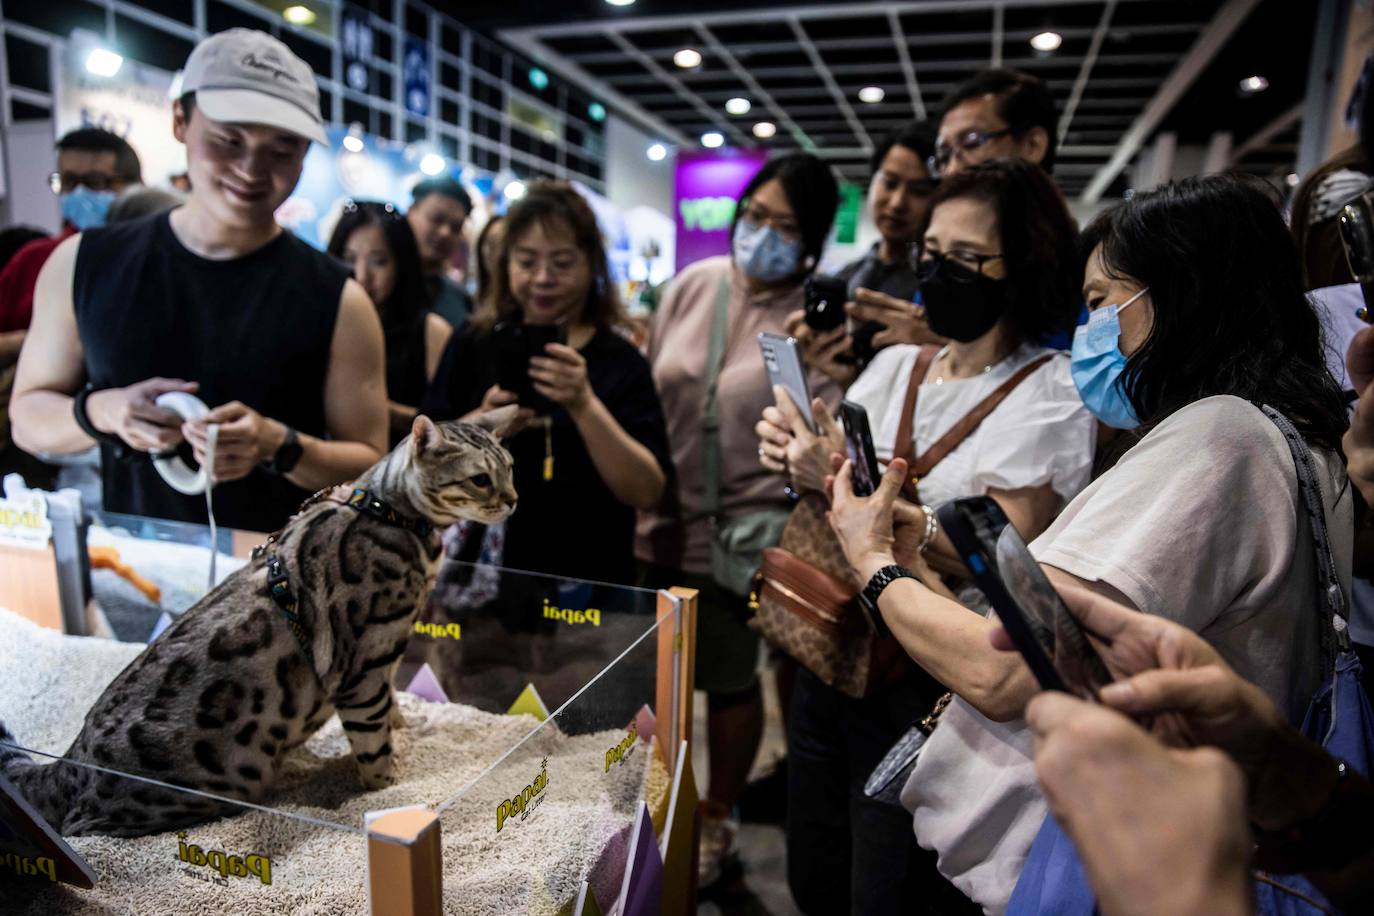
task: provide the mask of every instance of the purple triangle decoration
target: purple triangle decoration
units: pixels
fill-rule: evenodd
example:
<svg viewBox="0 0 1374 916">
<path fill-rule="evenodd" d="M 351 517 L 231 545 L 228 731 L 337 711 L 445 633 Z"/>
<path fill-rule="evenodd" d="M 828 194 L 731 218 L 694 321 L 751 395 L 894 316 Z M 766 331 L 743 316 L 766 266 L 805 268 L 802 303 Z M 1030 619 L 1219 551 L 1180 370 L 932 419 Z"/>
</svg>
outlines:
<svg viewBox="0 0 1374 916">
<path fill-rule="evenodd" d="M 631 836 L 631 844 L 621 896 L 620 916 L 657 916 L 661 911 L 663 875 L 663 863 L 652 825 L 648 805 L 641 800 Z"/>
<path fill-rule="evenodd" d="M 449 703 L 449 699 L 436 676 L 429 665 L 424 663 L 404 691 L 430 702 L 439 703 Z"/>
</svg>

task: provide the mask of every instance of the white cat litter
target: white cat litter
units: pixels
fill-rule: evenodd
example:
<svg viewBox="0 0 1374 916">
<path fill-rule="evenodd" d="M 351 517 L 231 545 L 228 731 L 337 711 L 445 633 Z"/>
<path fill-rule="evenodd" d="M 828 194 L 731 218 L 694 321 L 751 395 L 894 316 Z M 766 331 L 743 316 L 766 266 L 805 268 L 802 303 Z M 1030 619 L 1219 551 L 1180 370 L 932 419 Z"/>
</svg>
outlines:
<svg viewBox="0 0 1374 916">
<path fill-rule="evenodd" d="M 445 914 L 555 913 L 572 898 L 607 843 L 629 827 L 639 798 L 649 788 L 651 810 L 667 785 L 661 764 L 642 742 L 609 774 L 604 767 L 605 753 L 625 736 L 614 730 L 568 738 L 549 723 L 442 815 Z M 248 916 L 252 914 L 351 916 L 367 912 L 365 840 L 363 836 L 254 811 L 175 834 L 137 838 L 77 837 L 68 840 L 101 878 L 93 892 L 52 885 L 19 901 L 4 899 L 14 882 L 0 883 L 0 910 L 20 916 L 87 914 L 103 916 Z M 474 779 L 536 726 L 532 717 L 491 715 L 464 705 L 427 703 L 403 693 L 399 701 L 409 726 L 393 733 L 398 781 L 378 792 L 363 792 L 337 717 L 289 757 L 269 803 L 276 810 L 360 828 L 365 811 L 419 804 L 438 806 Z M 22 745 L 60 755 L 80 730 L 86 710 L 104 687 L 141 649 L 141 645 L 61 636 L 0 608 L 0 715 Z M 511 817 L 495 831 L 499 802 L 520 793 L 548 760 L 548 784 L 526 818 Z M 270 859 L 270 886 L 251 874 L 222 876 L 213 866 L 196 866 L 192 844 L 213 863 L 257 864 Z"/>
</svg>

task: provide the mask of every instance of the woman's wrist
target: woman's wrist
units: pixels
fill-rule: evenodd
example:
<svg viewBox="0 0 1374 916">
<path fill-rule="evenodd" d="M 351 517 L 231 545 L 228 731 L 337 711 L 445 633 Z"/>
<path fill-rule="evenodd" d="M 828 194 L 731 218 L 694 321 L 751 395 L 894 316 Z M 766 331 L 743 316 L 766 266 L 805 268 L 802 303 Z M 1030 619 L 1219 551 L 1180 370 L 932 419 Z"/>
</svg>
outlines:
<svg viewBox="0 0 1374 916">
<path fill-rule="evenodd" d="M 870 551 L 861 556 L 853 565 L 858 576 L 861 589 L 880 570 L 887 566 L 894 565 L 899 565 L 890 550 L 886 551 Z"/>
</svg>

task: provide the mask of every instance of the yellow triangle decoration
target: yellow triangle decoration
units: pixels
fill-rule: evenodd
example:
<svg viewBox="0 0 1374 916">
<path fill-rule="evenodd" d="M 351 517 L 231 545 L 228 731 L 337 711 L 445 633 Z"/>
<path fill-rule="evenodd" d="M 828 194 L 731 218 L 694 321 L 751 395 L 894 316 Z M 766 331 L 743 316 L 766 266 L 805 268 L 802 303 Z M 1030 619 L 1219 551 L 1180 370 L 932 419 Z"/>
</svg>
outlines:
<svg viewBox="0 0 1374 916">
<path fill-rule="evenodd" d="M 527 685 L 508 710 L 506 715 L 519 715 L 523 714 L 532 715 L 541 722 L 548 719 L 550 712 L 533 684 Z"/>
</svg>

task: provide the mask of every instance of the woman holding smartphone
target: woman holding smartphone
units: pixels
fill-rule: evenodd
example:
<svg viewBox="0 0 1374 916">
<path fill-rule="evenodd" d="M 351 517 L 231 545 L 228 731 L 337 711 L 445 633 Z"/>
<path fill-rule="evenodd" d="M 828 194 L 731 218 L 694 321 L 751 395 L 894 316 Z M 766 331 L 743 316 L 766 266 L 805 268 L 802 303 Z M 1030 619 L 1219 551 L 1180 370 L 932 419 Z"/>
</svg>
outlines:
<svg viewBox="0 0 1374 916">
<path fill-rule="evenodd" d="M 927 456 L 989 398 L 1006 391 L 1004 399 L 918 480 L 919 504 L 905 504 L 923 541 L 922 559 L 945 569 L 958 569 L 958 554 L 945 536 L 926 525 L 934 506 L 959 496 L 990 495 L 1023 531 L 1039 533 L 1089 481 L 1096 424 L 1075 390 L 1067 355 L 1044 346 L 1044 339 L 1071 326 L 1081 303 L 1073 282 L 1075 225 L 1057 188 L 1040 167 L 1018 160 L 999 160 L 968 169 L 941 183 L 919 228 L 922 246 L 913 264 L 931 330 L 950 341 L 943 348 L 896 345 L 883 348 L 846 392 L 846 406 L 866 413 L 876 457 L 890 462 L 903 434 L 910 454 Z M 946 687 L 914 667 L 898 685 L 860 700 L 843 694 L 805 669 L 799 670 L 787 723 L 791 774 L 787 839 L 792 894 L 807 913 L 961 911 L 971 907 L 934 870 L 933 862 L 916 847 L 908 814 L 891 804 L 867 798 L 861 788 L 886 752 L 914 722 L 930 712 Z M 796 491 L 823 493 L 833 454 L 846 454 L 846 441 L 821 404 L 814 404 L 818 432 L 809 432 L 784 392 L 756 425 L 762 466 L 789 476 Z"/>
<path fill-rule="evenodd" d="M 543 416 L 522 406 L 520 427 L 506 443 L 515 461 L 515 485 L 521 502 L 507 524 L 502 565 L 571 578 L 629 584 L 636 578 L 633 551 L 635 510 L 658 504 L 670 465 L 663 414 L 645 358 L 615 330 L 624 323 L 595 216 L 583 198 L 566 182 L 538 181 L 507 214 L 491 299 L 451 340 L 420 410 L 435 420 L 460 418 L 518 402 L 518 395 L 496 384 L 511 350 L 497 345 L 497 337 L 515 325 L 558 325 L 567 343 L 547 343 L 542 352 L 519 358 L 530 381 L 529 389 L 553 405 Z"/>
<path fill-rule="evenodd" d="M 1319 579 L 1288 442 L 1257 404 L 1286 415 L 1312 449 L 1338 577 L 1349 601 L 1353 517 L 1351 492 L 1338 448 L 1348 420 L 1343 396 L 1325 366 L 1319 320 L 1304 296 L 1299 261 L 1281 215 L 1266 192 L 1235 176 L 1190 179 L 1137 195 L 1098 217 L 1081 238 L 1087 319 L 1074 335 L 1073 379 L 1088 408 L 1105 424 L 1134 431 L 1135 442 L 1116 464 L 1081 492 L 1043 533 L 1024 528 L 1031 552 L 1053 584 L 1084 587 L 1147 613 L 1175 619 L 1208 640 L 1239 675 L 1261 686 L 1292 723 L 1299 722 L 1320 678 L 1320 633 L 1314 603 Z M 1020 718 L 1036 686 L 1021 658 L 992 650 L 988 634 L 997 624 L 911 580 L 898 564 L 914 562 L 920 511 L 893 499 L 907 468 L 895 460 L 872 498 L 853 497 L 847 467 L 834 480 L 833 525 L 877 613 L 914 659 L 957 694 L 932 734 L 902 795 L 922 845 L 938 850 L 941 872 L 988 910 L 1003 911 L 1046 809 L 1036 786 L 1029 734 Z"/>
</svg>

